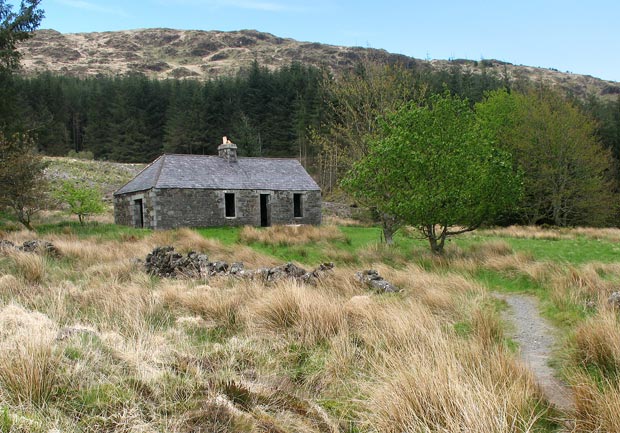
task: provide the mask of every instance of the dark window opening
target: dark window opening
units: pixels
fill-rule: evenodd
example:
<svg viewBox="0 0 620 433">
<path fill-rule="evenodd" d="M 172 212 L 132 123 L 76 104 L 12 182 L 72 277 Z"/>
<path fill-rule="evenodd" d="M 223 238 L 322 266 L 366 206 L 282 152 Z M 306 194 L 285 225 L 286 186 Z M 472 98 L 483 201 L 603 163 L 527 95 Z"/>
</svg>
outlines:
<svg viewBox="0 0 620 433">
<path fill-rule="evenodd" d="M 299 218 L 303 217 L 302 204 L 302 194 L 296 193 L 293 196 L 294 212 L 294 216 L 295 218 Z"/>
<path fill-rule="evenodd" d="M 225 193 L 225 215 L 230 218 L 235 217 L 235 200 L 234 193 Z"/>
</svg>

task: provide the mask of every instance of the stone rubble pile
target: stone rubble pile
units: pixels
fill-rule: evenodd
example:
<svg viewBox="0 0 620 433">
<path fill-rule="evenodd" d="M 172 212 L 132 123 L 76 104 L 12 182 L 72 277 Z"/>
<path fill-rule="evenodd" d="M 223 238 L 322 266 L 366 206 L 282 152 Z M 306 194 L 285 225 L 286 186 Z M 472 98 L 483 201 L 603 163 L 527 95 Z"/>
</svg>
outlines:
<svg viewBox="0 0 620 433">
<path fill-rule="evenodd" d="M 156 247 L 152 252 L 147 255 L 144 265 L 147 273 L 161 277 L 178 278 L 205 278 L 213 276 L 234 276 L 253 279 L 258 279 L 268 282 L 273 282 L 285 279 L 295 279 L 306 283 L 313 284 L 323 277 L 334 268 L 334 263 L 325 263 L 309 272 L 291 262 L 271 268 L 262 268 L 255 270 L 246 270 L 242 262 L 236 262 L 229 264 L 223 261 L 210 262 L 206 254 L 191 252 L 184 256 L 174 250 L 172 246 Z"/>
<path fill-rule="evenodd" d="M 48 241 L 40 240 L 30 240 L 26 241 L 20 246 L 16 245 L 12 242 L 7 240 L 0 240 L 0 250 L 14 250 L 32 253 L 40 252 L 54 256 L 61 256 L 60 252 L 54 244 Z"/>
<path fill-rule="evenodd" d="M 370 269 L 372 270 L 368 270 L 360 271 L 355 273 L 354 278 L 361 283 L 371 288 L 380 293 L 394 293 L 402 291 L 379 275 L 378 271 Z"/>
<path fill-rule="evenodd" d="M 273 282 L 288 279 L 294 279 L 309 284 L 315 284 L 333 270 L 335 264 L 331 263 L 324 263 L 320 265 L 315 269 L 311 271 L 308 271 L 290 262 L 271 268 L 263 268 L 253 271 L 245 271 L 244 276 L 247 276 L 269 282 Z"/>
<path fill-rule="evenodd" d="M 209 275 L 209 264 L 207 255 L 190 252 L 185 256 L 175 251 L 172 246 L 157 247 L 145 257 L 145 268 L 147 273 L 163 277 L 169 277 L 204 278 Z"/>
</svg>

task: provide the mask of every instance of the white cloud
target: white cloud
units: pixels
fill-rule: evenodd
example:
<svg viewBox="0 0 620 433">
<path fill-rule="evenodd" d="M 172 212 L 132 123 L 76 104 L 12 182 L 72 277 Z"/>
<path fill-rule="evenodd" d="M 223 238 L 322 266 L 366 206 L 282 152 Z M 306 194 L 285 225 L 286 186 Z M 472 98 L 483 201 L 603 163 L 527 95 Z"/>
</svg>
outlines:
<svg viewBox="0 0 620 433">
<path fill-rule="evenodd" d="M 78 9 L 95 12 L 110 14 L 125 17 L 129 16 L 125 11 L 119 8 L 112 8 L 104 6 L 90 2 L 82 0 L 56 0 L 60 3 L 67 6 Z"/>
</svg>

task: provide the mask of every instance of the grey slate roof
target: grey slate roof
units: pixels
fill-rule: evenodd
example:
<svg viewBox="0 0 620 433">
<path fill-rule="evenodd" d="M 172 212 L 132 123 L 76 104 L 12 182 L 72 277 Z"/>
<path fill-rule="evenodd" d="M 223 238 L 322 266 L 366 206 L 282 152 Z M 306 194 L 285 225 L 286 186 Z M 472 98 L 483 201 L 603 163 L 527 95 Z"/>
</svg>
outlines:
<svg viewBox="0 0 620 433">
<path fill-rule="evenodd" d="M 146 190 L 153 188 L 226 189 L 288 190 L 304 191 L 320 189 L 298 161 L 294 159 L 260 158 L 238 158 L 237 162 L 229 162 L 224 158 L 217 156 L 185 155 L 166 154 L 161 156 L 148 166 L 133 179 L 113 194 L 117 195 Z"/>
</svg>

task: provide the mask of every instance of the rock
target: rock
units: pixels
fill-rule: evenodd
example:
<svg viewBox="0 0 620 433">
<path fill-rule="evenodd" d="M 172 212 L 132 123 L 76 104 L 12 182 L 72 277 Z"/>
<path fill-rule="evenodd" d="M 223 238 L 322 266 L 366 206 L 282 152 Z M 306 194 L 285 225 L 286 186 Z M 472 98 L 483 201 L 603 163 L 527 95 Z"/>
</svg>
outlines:
<svg viewBox="0 0 620 433">
<path fill-rule="evenodd" d="M 277 281 L 282 279 L 291 278 L 295 279 L 300 278 L 307 272 L 304 269 L 297 266 L 291 262 L 278 266 L 271 268 L 268 273 L 267 277 L 267 281 Z"/>
<path fill-rule="evenodd" d="M 21 251 L 29 253 L 39 253 L 46 254 L 57 257 L 61 256 L 60 251 L 56 248 L 54 244 L 48 241 L 40 240 L 30 240 L 26 241 L 20 246 L 16 246 L 13 242 L 6 240 L 0 240 L 0 250 L 14 250 Z"/>
<path fill-rule="evenodd" d="M 620 308 L 620 291 L 614 291 L 608 298 L 608 302 L 612 307 L 616 308 Z"/>
<path fill-rule="evenodd" d="M 354 278 L 361 283 L 375 290 L 380 293 L 393 293 L 400 292 L 401 290 L 381 277 L 376 270 L 366 270 L 362 271 L 355 272 Z"/>
<path fill-rule="evenodd" d="M 207 255 L 194 252 L 189 252 L 186 257 L 176 252 L 172 246 L 156 247 L 152 252 L 147 255 L 145 262 L 145 268 L 148 274 L 164 277 L 206 278 L 209 273 L 209 264 Z"/>
<path fill-rule="evenodd" d="M 301 276 L 301 281 L 308 284 L 314 284 L 318 281 L 325 277 L 327 274 L 332 272 L 335 266 L 333 262 L 324 263 L 320 264 L 317 268 L 310 272 L 308 272 Z"/>
<path fill-rule="evenodd" d="M 12 250 L 16 248 L 14 243 L 10 241 L 6 240 L 0 240 L 0 250 Z"/>
<path fill-rule="evenodd" d="M 244 264 L 241 262 L 235 262 L 230 265 L 229 273 L 232 275 L 236 275 L 243 274 L 244 272 Z"/>
<path fill-rule="evenodd" d="M 47 254 L 54 256 L 60 256 L 60 252 L 51 242 L 40 240 L 31 240 L 29 241 L 25 241 L 19 249 L 25 252 L 39 252 Z"/>
<path fill-rule="evenodd" d="M 226 274 L 229 268 L 229 265 L 225 262 L 221 261 L 217 261 L 209 264 L 209 274 L 212 275 L 222 274 Z"/>
<path fill-rule="evenodd" d="M 235 262 L 230 265 L 223 261 L 208 262 L 208 255 L 192 252 L 184 256 L 174 251 L 173 246 L 164 246 L 156 248 L 145 257 L 144 266 L 147 273 L 164 277 L 205 278 L 211 276 L 233 276 L 261 280 L 267 282 L 273 282 L 285 279 L 292 279 L 313 285 L 319 280 L 334 269 L 334 263 L 323 263 L 313 270 L 309 272 L 291 262 L 270 268 L 260 268 L 256 270 L 246 270 L 242 262 Z"/>
</svg>

